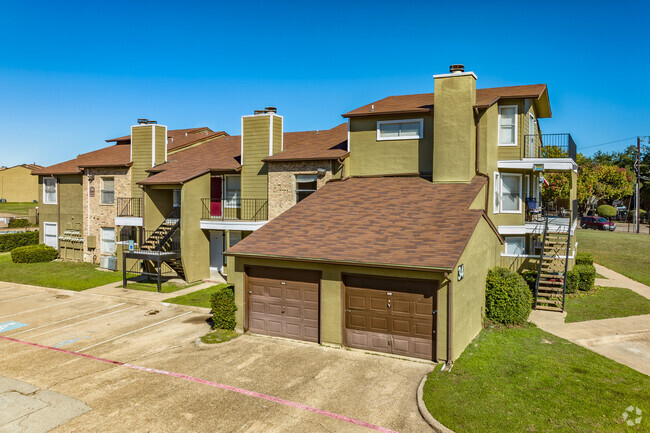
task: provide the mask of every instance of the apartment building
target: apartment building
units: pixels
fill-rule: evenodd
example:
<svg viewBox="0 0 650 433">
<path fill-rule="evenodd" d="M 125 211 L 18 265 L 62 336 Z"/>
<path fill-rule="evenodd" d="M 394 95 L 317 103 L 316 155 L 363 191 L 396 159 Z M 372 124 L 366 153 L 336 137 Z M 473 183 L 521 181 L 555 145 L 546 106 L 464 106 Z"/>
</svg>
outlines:
<svg viewBox="0 0 650 433">
<path fill-rule="evenodd" d="M 31 164 L 21 164 L 10 167 L 0 167 L 0 201 L 11 202 L 35 202 L 38 198 L 38 184 L 37 179 L 31 176 L 31 171 L 41 168 L 41 165 Z"/>
<path fill-rule="evenodd" d="M 434 75 L 433 93 L 391 96 L 365 105 L 342 115 L 348 120 L 349 138 L 338 174 L 322 188 L 231 247 L 225 254 L 235 260 L 228 271 L 228 280 L 235 284 L 238 328 L 256 333 L 442 361 L 454 361 L 481 329 L 485 298 L 485 280 L 488 269 L 499 264 L 515 270 L 534 268 L 542 271 L 536 295 L 537 308 L 563 309 L 562 281 L 575 249 L 572 237 L 576 214 L 576 180 L 575 145 L 569 134 L 543 135 L 538 120 L 552 116 L 546 84 L 476 89 L 477 76 L 456 65 L 448 74 Z M 570 196 L 552 208 L 540 202 L 540 174 L 551 171 L 565 171 L 571 178 Z M 546 252 L 540 264 L 540 250 Z"/>
</svg>

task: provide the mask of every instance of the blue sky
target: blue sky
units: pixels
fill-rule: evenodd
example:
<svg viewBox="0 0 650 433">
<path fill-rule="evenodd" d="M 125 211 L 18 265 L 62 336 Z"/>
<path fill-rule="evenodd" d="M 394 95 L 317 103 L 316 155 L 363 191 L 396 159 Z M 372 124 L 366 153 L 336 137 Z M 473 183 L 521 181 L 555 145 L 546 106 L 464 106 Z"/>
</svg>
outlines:
<svg viewBox="0 0 650 433">
<path fill-rule="evenodd" d="M 619 150 L 634 143 L 633 139 L 594 148 L 597 144 L 650 133 L 650 112 L 648 2 L 452 2 L 448 1 L 404 2 L 365 1 L 349 2 L 148 2 L 16 2 L 0 1 L 0 166 L 34 161 L 47 166 L 106 145 L 103 140 L 126 134 L 138 116 L 154 119 L 173 129 L 202 126 L 240 134 L 240 116 L 267 105 L 277 106 L 285 119 L 285 131 L 331 128 L 343 121 L 340 114 L 388 95 L 433 92 L 432 74 L 447 72 L 450 63 L 463 63 L 478 75 L 478 87 L 547 83 L 554 117 L 540 121 L 544 132 L 570 132 L 583 152 Z"/>
</svg>

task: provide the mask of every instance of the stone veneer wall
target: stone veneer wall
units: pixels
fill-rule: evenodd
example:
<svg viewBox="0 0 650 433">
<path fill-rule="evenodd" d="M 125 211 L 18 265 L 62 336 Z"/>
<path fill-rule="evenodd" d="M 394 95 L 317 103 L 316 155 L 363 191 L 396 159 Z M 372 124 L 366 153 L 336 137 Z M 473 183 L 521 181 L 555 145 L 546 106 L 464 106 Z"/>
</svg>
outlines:
<svg viewBox="0 0 650 433">
<path fill-rule="evenodd" d="M 320 161 L 273 162 L 268 164 L 268 200 L 269 204 L 268 208 L 269 220 L 273 219 L 291 207 L 295 204 L 295 174 L 317 174 L 317 170 L 321 168 L 326 170 L 326 175 L 317 179 L 317 188 L 320 189 L 328 181 L 332 178 L 332 162 L 328 160 Z"/>
<path fill-rule="evenodd" d="M 116 231 L 116 242 L 119 237 L 119 227 L 115 227 L 115 219 L 117 212 L 117 197 L 131 197 L 131 178 L 129 172 L 130 168 L 88 168 L 83 178 L 83 205 L 84 219 L 83 223 L 84 251 L 84 261 L 98 263 L 102 254 L 101 247 L 101 238 L 100 227 L 114 227 Z M 114 177 L 114 197 L 115 199 L 113 204 L 101 204 L 101 177 Z M 96 248 L 92 250 L 87 249 L 86 236 L 95 236 L 96 242 Z M 94 197 L 89 197 L 88 192 L 89 185 L 94 188 Z M 95 175 L 94 179 L 89 182 L 88 175 Z"/>
</svg>

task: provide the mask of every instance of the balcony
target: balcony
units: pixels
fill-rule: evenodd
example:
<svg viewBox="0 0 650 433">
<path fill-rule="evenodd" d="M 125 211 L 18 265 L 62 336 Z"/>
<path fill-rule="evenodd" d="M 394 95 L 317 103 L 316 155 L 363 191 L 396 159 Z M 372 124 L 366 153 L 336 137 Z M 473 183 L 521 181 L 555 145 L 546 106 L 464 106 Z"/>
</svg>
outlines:
<svg viewBox="0 0 650 433">
<path fill-rule="evenodd" d="M 576 145 L 569 133 L 560 133 L 556 134 L 546 134 L 524 135 L 524 158 L 545 158 L 569 158 L 574 161 L 576 160 L 577 151 L 576 150 Z"/>
<path fill-rule="evenodd" d="M 559 199 L 555 201 L 538 204 L 534 198 L 526 198 L 526 214 L 525 219 L 526 233 L 542 233 L 546 218 L 548 222 L 549 231 L 556 232 L 565 232 L 570 228 L 573 234 L 578 218 L 578 201 L 574 199 L 571 203 L 568 199 Z"/>
<path fill-rule="evenodd" d="M 116 200 L 116 209 L 117 211 L 115 221 L 116 226 L 142 226 L 142 219 L 143 211 L 142 198 L 124 197 L 118 197 Z"/>
<path fill-rule="evenodd" d="M 227 229 L 238 230 L 256 230 L 268 221 L 268 199 L 251 198 L 219 199 L 204 198 L 202 201 L 202 209 L 201 228 L 221 230 Z"/>
</svg>

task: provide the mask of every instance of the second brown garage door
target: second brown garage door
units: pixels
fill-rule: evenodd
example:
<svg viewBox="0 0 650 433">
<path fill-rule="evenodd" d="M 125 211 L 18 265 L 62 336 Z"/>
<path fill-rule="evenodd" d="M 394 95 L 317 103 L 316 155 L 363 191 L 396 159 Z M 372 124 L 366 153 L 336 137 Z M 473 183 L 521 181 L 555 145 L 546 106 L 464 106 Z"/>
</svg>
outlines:
<svg viewBox="0 0 650 433">
<path fill-rule="evenodd" d="M 251 267 L 246 269 L 247 280 L 246 291 L 248 302 L 248 329 L 252 332 L 301 340 L 319 342 L 319 292 L 320 272 L 280 268 Z"/>
<path fill-rule="evenodd" d="M 434 321 L 436 281 L 395 279 L 350 275 L 344 277 L 345 291 L 345 343 L 350 347 L 428 359 L 434 359 L 435 337 Z"/>
</svg>

